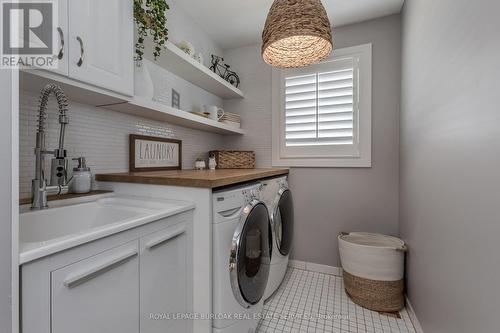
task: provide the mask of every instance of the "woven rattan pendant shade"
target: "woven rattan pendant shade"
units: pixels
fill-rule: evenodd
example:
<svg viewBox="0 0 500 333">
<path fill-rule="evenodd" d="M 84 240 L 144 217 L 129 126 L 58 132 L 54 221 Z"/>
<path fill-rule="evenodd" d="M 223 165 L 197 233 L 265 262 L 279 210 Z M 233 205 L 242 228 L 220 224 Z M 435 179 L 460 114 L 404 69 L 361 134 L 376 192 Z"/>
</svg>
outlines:
<svg viewBox="0 0 500 333">
<path fill-rule="evenodd" d="M 273 66 L 285 68 L 302 67 L 318 62 L 330 55 L 333 48 L 332 36 L 330 23 L 326 12 L 320 0 L 275 0 L 269 12 L 262 35 L 263 42 L 262 49 L 262 56 L 265 62 Z"/>
</svg>

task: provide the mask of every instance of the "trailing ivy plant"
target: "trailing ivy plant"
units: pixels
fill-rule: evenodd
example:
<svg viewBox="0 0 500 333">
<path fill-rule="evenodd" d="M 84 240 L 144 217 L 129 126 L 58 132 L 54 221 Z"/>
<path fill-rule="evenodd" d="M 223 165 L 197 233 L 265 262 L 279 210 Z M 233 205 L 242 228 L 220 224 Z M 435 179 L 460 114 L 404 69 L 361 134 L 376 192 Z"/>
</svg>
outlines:
<svg viewBox="0 0 500 333">
<path fill-rule="evenodd" d="M 137 23 L 138 37 L 137 43 L 135 44 L 136 52 L 135 61 L 142 61 L 144 54 L 144 42 L 149 33 L 152 37 L 154 45 L 153 54 L 155 60 L 160 56 L 161 50 L 165 47 L 165 43 L 168 38 L 168 30 L 166 27 L 166 11 L 170 9 L 165 0 L 134 0 L 134 21 Z"/>
</svg>

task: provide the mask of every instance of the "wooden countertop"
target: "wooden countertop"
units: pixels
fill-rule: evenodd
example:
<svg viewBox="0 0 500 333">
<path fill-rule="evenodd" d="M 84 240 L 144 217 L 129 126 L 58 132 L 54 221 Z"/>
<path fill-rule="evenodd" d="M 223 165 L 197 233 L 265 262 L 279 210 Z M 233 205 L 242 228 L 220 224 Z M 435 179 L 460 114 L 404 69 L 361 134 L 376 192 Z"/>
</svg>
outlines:
<svg viewBox="0 0 500 333">
<path fill-rule="evenodd" d="M 120 182 L 177 186 L 207 188 L 216 188 L 245 182 L 270 177 L 288 174 L 289 170 L 282 168 L 265 168 L 261 169 L 229 169 L 207 170 L 183 170 L 161 171 L 120 173 L 104 174 L 96 174 L 96 181 Z"/>
</svg>

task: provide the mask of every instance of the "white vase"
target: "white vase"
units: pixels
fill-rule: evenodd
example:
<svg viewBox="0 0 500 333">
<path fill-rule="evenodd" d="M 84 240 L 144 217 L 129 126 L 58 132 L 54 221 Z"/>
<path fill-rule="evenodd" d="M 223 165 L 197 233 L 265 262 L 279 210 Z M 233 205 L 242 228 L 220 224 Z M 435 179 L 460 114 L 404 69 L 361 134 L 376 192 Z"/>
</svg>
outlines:
<svg viewBox="0 0 500 333">
<path fill-rule="evenodd" d="M 154 98 L 154 86 L 149 70 L 149 60 L 143 59 L 142 61 L 136 62 L 135 66 L 134 77 L 134 92 L 135 96 L 136 96 L 150 100 Z"/>
</svg>

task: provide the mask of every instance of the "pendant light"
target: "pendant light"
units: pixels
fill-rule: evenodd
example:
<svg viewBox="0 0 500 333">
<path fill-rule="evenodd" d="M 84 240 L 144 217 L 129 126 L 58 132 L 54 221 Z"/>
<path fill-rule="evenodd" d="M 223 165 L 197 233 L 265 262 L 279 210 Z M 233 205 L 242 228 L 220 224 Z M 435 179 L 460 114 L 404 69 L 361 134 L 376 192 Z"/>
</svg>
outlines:
<svg viewBox="0 0 500 333">
<path fill-rule="evenodd" d="M 319 62 L 327 57 L 331 54 L 333 47 L 331 26 L 325 9 L 320 0 L 275 0 L 269 12 L 262 35 L 263 42 L 262 47 L 262 56 L 265 62 L 272 66 L 285 68 L 302 67 Z"/>
</svg>

